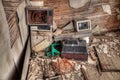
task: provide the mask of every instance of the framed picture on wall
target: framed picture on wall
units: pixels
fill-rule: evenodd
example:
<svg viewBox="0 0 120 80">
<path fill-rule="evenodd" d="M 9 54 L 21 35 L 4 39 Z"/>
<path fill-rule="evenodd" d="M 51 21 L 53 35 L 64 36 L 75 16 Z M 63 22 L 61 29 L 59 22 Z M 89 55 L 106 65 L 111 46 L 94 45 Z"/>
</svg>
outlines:
<svg viewBox="0 0 120 80">
<path fill-rule="evenodd" d="M 89 20 L 81 20 L 79 21 L 75 21 L 75 25 L 76 29 L 78 32 L 81 31 L 87 30 L 91 30 L 91 21 Z"/>
<path fill-rule="evenodd" d="M 26 20 L 28 25 L 52 25 L 53 23 L 53 9 L 52 8 L 44 7 L 28 6 L 30 7 L 26 7 Z"/>
</svg>

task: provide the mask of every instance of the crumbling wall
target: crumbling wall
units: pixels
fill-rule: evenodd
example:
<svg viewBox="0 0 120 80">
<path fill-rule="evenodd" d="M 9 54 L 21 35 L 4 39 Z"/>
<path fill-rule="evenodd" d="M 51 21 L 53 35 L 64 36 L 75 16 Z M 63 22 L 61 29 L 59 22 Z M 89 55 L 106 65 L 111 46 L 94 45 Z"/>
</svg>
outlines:
<svg viewBox="0 0 120 80">
<path fill-rule="evenodd" d="M 68 0 L 46 0 L 45 2 L 45 6 L 49 6 L 54 7 L 54 19 L 58 26 L 58 27 L 62 27 L 64 25 L 68 22 L 72 20 L 77 18 L 81 19 L 86 18 L 91 20 L 92 22 L 92 30 L 94 30 L 94 33 L 99 32 L 95 30 L 103 31 L 107 31 L 117 29 L 120 27 L 120 22 L 119 24 L 120 20 L 119 15 L 118 11 L 119 12 L 120 8 L 120 0 L 92 0 L 88 2 L 83 6 L 78 8 L 74 8 L 70 6 L 70 1 Z M 76 5 L 80 5 L 84 2 L 80 1 L 82 3 L 76 3 Z M 75 0 L 70 0 L 73 1 Z M 117 11 L 115 10 L 119 10 Z"/>
</svg>

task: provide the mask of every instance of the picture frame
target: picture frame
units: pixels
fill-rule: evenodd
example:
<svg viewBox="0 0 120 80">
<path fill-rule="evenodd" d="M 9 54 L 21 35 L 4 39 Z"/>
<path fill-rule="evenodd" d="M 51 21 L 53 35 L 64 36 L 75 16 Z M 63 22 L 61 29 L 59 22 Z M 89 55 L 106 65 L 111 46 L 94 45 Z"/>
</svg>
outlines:
<svg viewBox="0 0 120 80">
<path fill-rule="evenodd" d="M 79 21 L 75 21 L 75 25 L 76 29 L 78 32 L 82 31 L 91 30 L 91 20 L 77 20 Z"/>
<path fill-rule="evenodd" d="M 26 21 L 27 25 L 31 26 L 40 25 L 52 25 L 53 23 L 53 8 L 49 7 L 45 7 L 31 6 L 27 6 L 26 9 Z"/>
</svg>

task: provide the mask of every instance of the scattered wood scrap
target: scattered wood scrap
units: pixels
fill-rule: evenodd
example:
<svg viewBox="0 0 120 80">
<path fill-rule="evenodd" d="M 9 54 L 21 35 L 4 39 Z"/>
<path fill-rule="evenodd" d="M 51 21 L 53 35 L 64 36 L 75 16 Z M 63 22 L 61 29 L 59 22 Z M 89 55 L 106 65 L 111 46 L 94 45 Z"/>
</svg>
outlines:
<svg viewBox="0 0 120 80">
<path fill-rule="evenodd" d="M 52 43 L 46 40 L 44 40 L 42 41 L 35 46 L 34 45 L 33 49 L 34 52 L 38 52 L 44 50 L 46 49 L 44 48 L 46 48 Z"/>
<path fill-rule="evenodd" d="M 89 49 L 89 53 L 92 59 L 92 60 L 96 61 L 97 59 L 96 55 L 95 54 L 94 48 L 92 47 L 90 48 Z"/>
</svg>

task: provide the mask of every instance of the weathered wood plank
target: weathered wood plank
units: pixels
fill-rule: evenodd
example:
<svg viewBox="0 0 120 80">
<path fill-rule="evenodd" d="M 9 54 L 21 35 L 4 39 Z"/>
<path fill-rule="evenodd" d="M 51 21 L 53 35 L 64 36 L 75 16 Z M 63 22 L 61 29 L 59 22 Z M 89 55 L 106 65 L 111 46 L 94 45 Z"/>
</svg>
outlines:
<svg viewBox="0 0 120 80">
<path fill-rule="evenodd" d="M 115 54 L 111 54 L 109 51 L 110 56 L 107 56 L 107 54 L 99 52 L 98 48 L 96 48 L 97 52 L 97 53 L 101 67 L 102 71 L 120 71 L 120 65 L 119 60 L 120 62 L 120 57 Z M 101 50 L 102 50 L 102 49 L 101 48 Z"/>
<path fill-rule="evenodd" d="M 3 8 L 7 11 L 11 10 L 15 11 L 16 9 L 16 7 L 12 7 L 8 6 L 10 7 L 5 7 Z"/>
<path fill-rule="evenodd" d="M 12 47 L 14 43 L 19 36 L 18 24 L 16 23 L 15 22 L 11 29 L 9 29 L 10 33 L 11 46 Z"/>
<path fill-rule="evenodd" d="M 19 31 L 18 26 L 17 15 L 15 13 L 8 22 L 9 28 L 10 38 L 11 44 L 11 48 L 12 46 L 16 40 L 19 36 Z"/>
<path fill-rule="evenodd" d="M 23 2 L 25 0 L 3 0 L 3 4 L 5 11 L 5 12 L 9 13 L 9 10 L 11 12 L 12 11 L 14 12 L 9 14 L 9 15 L 6 14 L 8 20 L 10 16 L 11 17 L 12 14 L 14 14 L 14 13 L 19 5 L 19 4 Z"/>
<path fill-rule="evenodd" d="M 100 75 L 97 70 L 95 66 L 86 66 L 85 65 L 86 69 L 82 69 L 83 75 L 86 76 L 86 80 L 99 80 Z M 90 71 L 91 71 L 91 72 L 90 73 Z"/>
<path fill-rule="evenodd" d="M 21 80 L 26 80 L 28 69 L 30 57 L 31 53 L 30 42 L 30 38 L 28 38 L 27 47 L 26 51 L 25 56 L 23 67 L 22 71 Z"/>
<path fill-rule="evenodd" d="M 86 66 L 86 70 L 84 69 L 82 69 L 83 74 L 86 78 L 86 80 L 119 80 L 120 78 L 120 72 L 101 72 L 101 73 L 100 75 L 96 67 L 91 65 L 86 65 L 85 68 Z"/>
<path fill-rule="evenodd" d="M 14 16 L 8 21 L 9 28 L 11 28 L 16 22 L 17 24 L 17 20 L 16 15 L 12 15 Z"/>
<path fill-rule="evenodd" d="M 11 47 L 19 36 L 20 36 L 18 27 L 18 23 L 17 19 L 16 10 L 19 5 L 20 4 L 25 0 L 3 0 L 3 3 L 4 9 L 6 13 L 6 15 L 8 22 L 10 34 L 10 40 L 11 38 L 10 42 L 11 40 Z"/>
<path fill-rule="evenodd" d="M 12 4 L 9 2 L 4 2 L 3 5 L 6 6 L 15 7 L 19 5 L 19 3 L 17 2 L 13 2 Z"/>
</svg>

